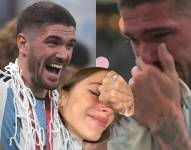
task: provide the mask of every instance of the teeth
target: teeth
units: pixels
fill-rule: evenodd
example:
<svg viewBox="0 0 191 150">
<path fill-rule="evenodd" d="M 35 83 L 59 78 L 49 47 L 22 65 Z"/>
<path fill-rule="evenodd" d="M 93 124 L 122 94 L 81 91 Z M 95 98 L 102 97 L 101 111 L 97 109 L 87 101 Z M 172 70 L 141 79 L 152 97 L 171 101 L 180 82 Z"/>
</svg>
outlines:
<svg viewBox="0 0 191 150">
<path fill-rule="evenodd" d="M 57 69 L 62 69 L 62 65 L 52 64 L 50 66 Z"/>
</svg>

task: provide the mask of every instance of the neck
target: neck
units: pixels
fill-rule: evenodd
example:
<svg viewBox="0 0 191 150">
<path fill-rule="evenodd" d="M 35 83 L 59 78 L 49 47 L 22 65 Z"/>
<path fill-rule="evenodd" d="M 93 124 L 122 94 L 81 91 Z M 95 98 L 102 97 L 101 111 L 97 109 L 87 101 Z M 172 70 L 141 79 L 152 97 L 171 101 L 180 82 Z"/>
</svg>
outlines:
<svg viewBox="0 0 191 150">
<path fill-rule="evenodd" d="M 17 61 L 20 71 L 21 69 L 21 75 L 24 82 L 26 86 L 30 88 L 33 93 L 34 96 L 37 97 L 44 98 L 46 95 L 48 91 L 48 90 L 43 88 L 40 86 L 36 85 L 33 81 L 29 72 L 26 71 L 29 70 L 25 67 L 27 66 L 22 63 L 23 62 L 25 61 L 20 59 L 22 58 L 18 58 L 18 63 Z"/>
<path fill-rule="evenodd" d="M 35 97 L 37 97 L 43 99 L 45 98 L 48 91 L 49 90 L 42 89 L 44 90 L 40 90 L 35 88 L 30 88 L 32 91 Z"/>
<path fill-rule="evenodd" d="M 81 137 L 75 134 L 69 130 L 69 132 L 70 132 L 72 137 L 77 140 L 81 145 L 83 141 L 83 139 Z"/>
<path fill-rule="evenodd" d="M 83 142 L 83 138 L 78 135 L 75 131 L 76 130 L 74 130 L 70 127 L 65 124 L 66 126 L 66 127 L 70 133 L 73 138 L 76 139 L 81 145 Z"/>
</svg>

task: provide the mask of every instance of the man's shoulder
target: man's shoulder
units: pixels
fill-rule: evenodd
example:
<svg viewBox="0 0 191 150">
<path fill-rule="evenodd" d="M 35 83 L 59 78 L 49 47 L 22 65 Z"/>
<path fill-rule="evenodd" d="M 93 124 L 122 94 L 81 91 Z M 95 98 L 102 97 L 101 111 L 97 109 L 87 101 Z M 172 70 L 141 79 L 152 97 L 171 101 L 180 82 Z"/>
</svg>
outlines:
<svg viewBox="0 0 191 150">
<path fill-rule="evenodd" d="M 11 80 L 11 76 L 9 72 L 4 72 L 0 70 L 0 94 L 1 102 L 2 102 L 7 99 L 7 94 L 11 92 L 12 90 L 11 86 L 11 82 L 9 82 L 13 80 Z M 0 105 L 1 107 L 1 103 Z"/>
<path fill-rule="evenodd" d="M 0 88 L 2 84 L 6 84 L 9 80 L 10 82 L 11 77 L 10 73 L 8 71 L 4 71 L 0 70 Z"/>
<path fill-rule="evenodd" d="M 8 109 L 7 108 L 11 109 L 10 105 L 7 105 L 8 100 L 8 98 L 9 100 L 12 95 L 12 93 L 13 93 L 11 88 L 9 88 L 10 86 L 10 82 L 9 82 L 11 78 L 10 74 L 8 72 L 4 72 L 0 70 L 0 111 L 1 109 L 0 116 L 0 141 L 2 136 L 3 138 L 2 133 L 2 129 L 3 131 L 2 127 L 4 124 L 4 120 L 3 122 L 4 116 L 8 116 L 9 116 L 10 119 L 10 111 L 8 113 Z M 6 105 L 8 106 L 6 109 Z M 7 114 L 9 115 L 4 115 Z M 7 118 L 9 117 L 7 117 L 5 117 Z"/>
</svg>

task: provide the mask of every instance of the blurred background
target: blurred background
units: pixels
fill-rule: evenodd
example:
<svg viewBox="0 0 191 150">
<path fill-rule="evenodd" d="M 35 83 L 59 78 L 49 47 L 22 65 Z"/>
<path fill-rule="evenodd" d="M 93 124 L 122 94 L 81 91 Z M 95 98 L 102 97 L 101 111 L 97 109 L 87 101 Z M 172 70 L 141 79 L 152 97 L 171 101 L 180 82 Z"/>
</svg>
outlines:
<svg viewBox="0 0 191 150">
<path fill-rule="evenodd" d="M 75 49 L 71 63 L 78 67 L 93 66 L 95 66 L 96 50 L 96 1 L 94 0 L 51 0 L 54 1 L 54 2 L 64 6 L 65 8 L 69 10 L 74 17 L 77 23 L 77 45 Z M 0 0 L 0 69 L 1 69 L 10 61 L 14 61 L 17 56 L 18 53 L 17 48 L 15 44 L 15 35 L 14 35 L 16 20 L 13 20 L 23 9 L 35 2 L 40 1 L 38 0 Z"/>
<path fill-rule="evenodd" d="M 109 68 L 113 69 L 123 76 L 127 81 L 130 77 L 130 71 L 132 67 L 134 64 L 134 57 L 129 41 L 126 40 L 120 33 L 119 26 L 118 28 L 119 15 L 117 7 L 117 3 L 116 0 L 96 0 L 96 57 L 103 56 L 109 59 L 110 64 Z"/>
</svg>

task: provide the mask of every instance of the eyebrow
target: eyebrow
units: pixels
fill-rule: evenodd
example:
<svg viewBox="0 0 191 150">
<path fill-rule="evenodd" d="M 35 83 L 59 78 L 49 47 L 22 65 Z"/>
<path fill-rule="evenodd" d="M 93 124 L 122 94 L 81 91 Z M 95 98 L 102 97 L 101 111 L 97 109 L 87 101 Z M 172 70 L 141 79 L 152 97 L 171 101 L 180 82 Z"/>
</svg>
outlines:
<svg viewBox="0 0 191 150">
<path fill-rule="evenodd" d="M 177 30 L 175 27 L 156 27 L 152 28 L 144 29 L 143 32 L 144 35 L 153 34 L 158 33 L 162 32 L 160 33 L 167 32 L 173 32 Z M 136 36 L 127 31 L 126 32 L 122 32 L 122 35 L 126 37 L 127 38 L 131 38 L 136 37 Z"/>
<path fill-rule="evenodd" d="M 47 37 L 44 41 L 46 42 L 51 39 L 53 39 L 59 42 L 59 43 L 63 43 L 64 42 L 62 38 L 58 36 L 54 35 L 51 35 Z M 70 42 L 71 42 L 75 44 L 76 44 L 76 39 L 71 39 Z"/>
</svg>

